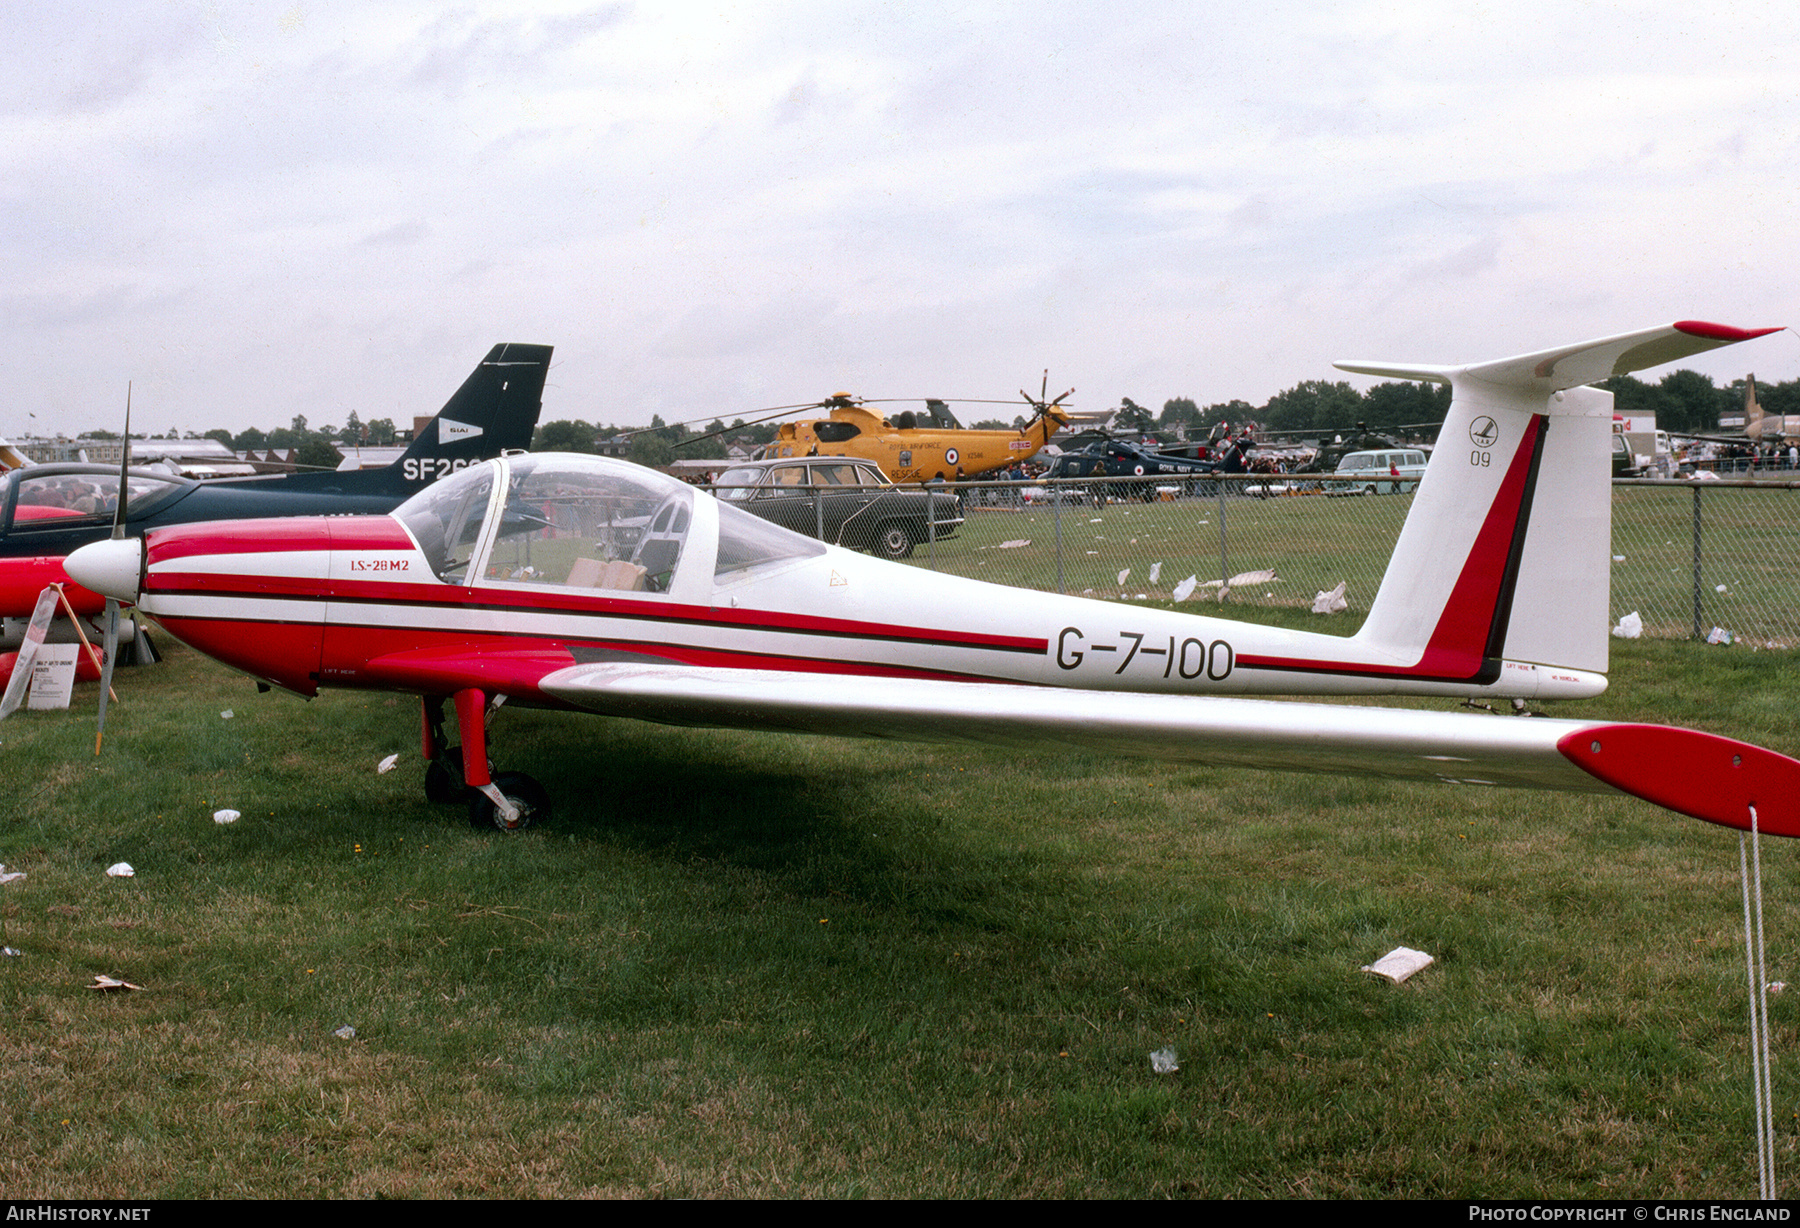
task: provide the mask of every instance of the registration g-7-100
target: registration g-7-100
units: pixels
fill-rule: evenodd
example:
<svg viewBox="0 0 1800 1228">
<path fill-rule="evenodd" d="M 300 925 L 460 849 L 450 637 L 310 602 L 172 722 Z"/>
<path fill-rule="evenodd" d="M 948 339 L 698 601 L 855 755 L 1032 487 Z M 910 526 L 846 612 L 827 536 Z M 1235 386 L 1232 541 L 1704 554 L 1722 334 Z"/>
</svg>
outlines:
<svg viewBox="0 0 1800 1228">
<path fill-rule="evenodd" d="M 1161 676 L 1195 680 L 1204 677 L 1212 681 L 1223 681 L 1231 675 L 1235 661 L 1234 650 L 1228 642 L 1221 639 L 1209 642 L 1197 637 L 1168 636 L 1165 643 L 1154 641 L 1146 647 L 1144 633 L 1119 631 L 1115 643 L 1090 642 L 1079 628 L 1070 626 L 1062 629 L 1056 639 L 1056 662 L 1062 670 L 1076 670 L 1089 661 L 1119 662 L 1112 674 L 1122 674 L 1139 657 L 1145 658 L 1150 668 L 1161 667 Z"/>
<path fill-rule="evenodd" d="M 411 481 L 434 482 L 456 471 L 480 462 L 479 458 L 414 457 L 405 459 L 402 468 L 403 480 Z"/>
</svg>

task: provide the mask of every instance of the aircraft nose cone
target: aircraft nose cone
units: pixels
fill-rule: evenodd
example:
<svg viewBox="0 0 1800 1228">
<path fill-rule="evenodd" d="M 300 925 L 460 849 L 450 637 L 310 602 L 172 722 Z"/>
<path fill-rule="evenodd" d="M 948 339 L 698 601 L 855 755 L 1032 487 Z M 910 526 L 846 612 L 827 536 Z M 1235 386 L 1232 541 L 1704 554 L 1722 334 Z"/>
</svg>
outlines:
<svg viewBox="0 0 1800 1228">
<path fill-rule="evenodd" d="M 71 579 L 93 592 L 127 602 L 136 602 L 143 547 L 141 539 L 129 538 L 102 541 L 83 546 L 67 557 L 64 567 Z"/>
</svg>

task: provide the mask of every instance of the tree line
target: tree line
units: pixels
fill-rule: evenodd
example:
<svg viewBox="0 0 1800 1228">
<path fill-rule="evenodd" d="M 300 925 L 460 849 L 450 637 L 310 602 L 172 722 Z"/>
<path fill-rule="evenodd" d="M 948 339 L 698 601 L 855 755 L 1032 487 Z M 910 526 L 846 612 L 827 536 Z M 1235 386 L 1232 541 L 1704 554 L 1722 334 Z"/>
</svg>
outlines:
<svg viewBox="0 0 1800 1228">
<path fill-rule="evenodd" d="M 1265 432 L 1324 436 L 1354 430 L 1359 423 L 1381 432 L 1442 422 L 1451 396 L 1447 385 L 1418 382 L 1382 382 L 1362 392 L 1344 381 L 1305 380 L 1256 406 L 1238 398 L 1201 407 L 1189 396 L 1169 398 L 1158 415 L 1126 396 L 1112 422 L 1115 430 L 1204 436 L 1219 424 L 1257 423 Z M 658 467 L 679 459 L 725 459 L 729 444 L 757 447 L 774 439 L 778 423 L 714 420 L 701 430 L 656 416 L 648 428 L 599 425 L 569 418 L 540 424 L 533 437 L 533 450 L 597 453 L 615 443 L 631 460 Z M 1718 432 L 1721 417 L 1742 415 L 1746 379 L 1716 386 L 1708 375 L 1681 368 L 1650 384 L 1630 375 L 1613 377 L 1597 385 L 1614 394 L 1616 412 L 1627 415 L 1655 414 L 1659 429 L 1695 433 Z M 268 449 L 297 451 L 301 464 L 336 467 L 344 449 L 358 445 L 391 446 L 401 437 L 391 418 L 363 421 L 351 410 L 343 427 L 310 427 L 306 416 L 295 416 L 288 427 L 266 431 L 253 427 L 235 434 L 221 428 L 180 436 L 173 428 L 159 438 L 214 439 L 239 452 Z M 1800 379 L 1757 385 L 1758 402 L 1771 415 L 1800 415 Z M 990 419 L 973 424 L 975 429 L 1014 429 L 1026 424 L 1022 415 L 1011 423 Z M 79 438 L 117 440 L 116 432 L 93 429 Z"/>
<path fill-rule="evenodd" d="M 1200 408 L 1190 397 L 1168 399 L 1157 417 L 1127 398 L 1114 422 L 1115 428 L 1167 432 L 1184 427 L 1189 435 L 1208 433 L 1215 424 L 1254 422 L 1268 432 L 1327 435 L 1353 430 L 1359 422 L 1380 431 L 1441 422 L 1449 409 L 1449 385 L 1407 381 L 1378 383 L 1364 393 L 1344 381 L 1307 380 L 1279 393 L 1259 407 L 1237 399 Z M 1652 383 L 1627 375 L 1610 378 L 1597 386 L 1614 394 L 1616 412 L 1625 415 L 1655 414 L 1658 428 L 1678 432 L 1718 432 L 1721 418 L 1742 416 L 1747 381 L 1739 378 L 1720 388 L 1707 375 L 1681 368 Z M 1757 400 L 1767 414 L 1800 414 L 1800 379 L 1757 386 Z"/>
</svg>

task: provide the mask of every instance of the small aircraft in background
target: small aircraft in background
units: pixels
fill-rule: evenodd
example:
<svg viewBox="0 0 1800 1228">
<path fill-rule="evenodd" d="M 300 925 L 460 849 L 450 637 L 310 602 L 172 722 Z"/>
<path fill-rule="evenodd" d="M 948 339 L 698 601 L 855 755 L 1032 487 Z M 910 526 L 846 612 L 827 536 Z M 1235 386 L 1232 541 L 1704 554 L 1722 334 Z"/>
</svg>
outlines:
<svg viewBox="0 0 1800 1228">
<path fill-rule="evenodd" d="M 549 793 L 529 776 L 489 770 L 487 722 L 502 701 L 688 725 L 1031 747 L 1069 747 L 1228 765 L 1634 795 L 1700 819 L 1777 834 L 1800 835 L 1800 761 L 1715 735 L 1658 726 L 1259 701 L 1249 695 L 1394 695 L 1536 699 L 1594 697 L 1607 686 L 1611 394 L 1582 385 L 1771 332 L 1685 322 L 1494 362 L 1444 366 L 1339 363 L 1345 370 L 1451 383 L 1451 413 L 1363 628 L 1348 638 L 997 586 L 872 558 L 797 535 L 647 468 L 585 455 L 506 455 L 431 486 L 389 515 L 189 524 L 87 546 L 69 559 L 69 572 L 90 589 L 130 602 L 179 639 L 263 682 L 305 695 L 333 686 L 420 695 L 427 796 L 444 802 L 466 795 L 472 824 L 516 829 L 550 815 Z"/>
<path fill-rule="evenodd" d="M 1117 439 L 1107 438 L 1094 441 L 1080 451 L 1064 451 L 1052 464 L 1045 476 L 1052 479 L 1100 476 L 1179 476 L 1189 478 L 1220 473 L 1240 473 L 1248 471 L 1243 457 L 1249 446 L 1248 440 L 1230 440 L 1207 458 L 1199 459 L 1156 451 Z M 1148 501 L 1155 497 L 1154 488 L 1146 485 L 1132 488 L 1130 494 Z"/>
<path fill-rule="evenodd" d="M 943 400 L 926 400 L 924 415 L 908 411 L 884 418 L 848 393 L 837 393 L 816 405 L 830 410 L 829 419 L 811 419 L 782 424 L 774 440 L 760 449 L 756 457 L 765 460 L 811 456 L 855 456 L 876 462 L 895 484 L 972 478 L 1035 456 L 1072 417 L 1061 403 L 1075 390 L 1071 389 L 1050 402 L 1021 393 L 1035 412 L 1026 426 L 1014 430 L 964 429 Z"/>
<path fill-rule="evenodd" d="M 396 462 L 381 468 L 197 481 L 149 469 L 131 469 L 125 481 L 123 532 L 132 536 L 166 525 L 212 520 L 386 512 L 435 480 L 507 450 L 528 448 L 539 414 L 552 346 L 497 344 Z M 0 617 L 19 621 L 29 615 L 44 586 L 61 581 L 78 616 L 99 614 L 104 598 L 67 581 L 62 558 L 82 545 L 108 537 L 120 493 L 119 466 L 44 463 L 0 475 Z"/>
</svg>

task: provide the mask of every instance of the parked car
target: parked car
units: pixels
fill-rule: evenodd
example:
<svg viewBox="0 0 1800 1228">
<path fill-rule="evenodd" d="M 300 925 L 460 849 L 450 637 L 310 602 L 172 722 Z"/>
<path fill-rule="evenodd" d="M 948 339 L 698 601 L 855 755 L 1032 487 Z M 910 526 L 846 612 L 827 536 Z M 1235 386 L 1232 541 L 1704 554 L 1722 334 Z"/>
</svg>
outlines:
<svg viewBox="0 0 1800 1228">
<path fill-rule="evenodd" d="M 1408 491 L 1414 489 L 1424 474 L 1427 464 L 1426 454 L 1422 450 L 1410 449 L 1357 451 L 1346 455 L 1339 461 L 1333 485 L 1337 490 L 1349 493 L 1382 494 Z"/>
<path fill-rule="evenodd" d="M 719 498 L 791 530 L 835 544 L 868 551 L 889 559 L 907 558 L 921 541 L 949 539 L 964 522 L 963 506 L 955 495 L 896 487 L 873 461 L 846 457 L 808 457 L 748 463 L 727 469 L 711 486 Z"/>
</svg>

